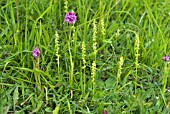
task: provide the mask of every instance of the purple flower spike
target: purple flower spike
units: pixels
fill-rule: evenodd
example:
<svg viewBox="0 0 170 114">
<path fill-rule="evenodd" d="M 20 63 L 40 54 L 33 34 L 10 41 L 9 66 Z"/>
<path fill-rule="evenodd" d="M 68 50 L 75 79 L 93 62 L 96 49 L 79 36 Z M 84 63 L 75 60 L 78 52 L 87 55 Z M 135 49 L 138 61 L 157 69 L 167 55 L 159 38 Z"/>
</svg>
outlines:
<svg viewBox="0 0 170 114">
<path fill-rule="evenodd" d="M 34 51 L 33 49 L 33 54 L 32 55 L 36 58 L 38 58 L 40 53 L 40 49 L 39 51 L 38 47 L 35 47 Z"/>
<path fill-rule="evenodd" d="M 103 114 L 107 114 L 109 113 L 105 110 L 101 113 Z"/>
<path fill-rule="evenodd" d="M 73 12 L 68 12 L 66 15 L 64 20 L 70 24 L 75 23 L 77 18 Z"/>
<path fill-rule="evenodd" d="M 166 54 L 163 58 L 164 61 L 168 61 L 169 60 L 169 56 L 167 55 Z"/>
</svg>

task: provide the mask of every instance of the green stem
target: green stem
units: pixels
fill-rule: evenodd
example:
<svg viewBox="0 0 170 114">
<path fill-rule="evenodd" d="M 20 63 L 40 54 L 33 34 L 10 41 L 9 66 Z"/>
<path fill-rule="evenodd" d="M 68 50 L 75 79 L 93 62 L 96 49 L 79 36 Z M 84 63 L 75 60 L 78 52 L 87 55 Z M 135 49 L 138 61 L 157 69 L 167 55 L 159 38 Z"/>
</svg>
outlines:
<svg viewBox="0 0 170 114">
<path fill-rule="evenodd" d="M 35 77 L 36 83 L 39 89 L 41 90 L 41 85 L 40 74 L 35 73 Z M 36 58 L 36 63 L 35 67 L 38 71 L 39 67 L 39 58 Z"/>
<path fill-rule="evenodd" d="M 69 52 L 70 58 L 70 77 L 69 75 L 70 79 L 69 77 L 70 81 L 70 86 L 72 89 L 73 85 L 73 75 L 74 65 L 72 57 L 71 49 L 70 45 L 71 37 L 71 30 L 70 28 L 70 33 L 68 43 Z"/>
<path fill-rule="evenodd" d="M 162 90 L 163 96 L 166 90 L 167 80 L 169 72 L 168 69 L 168 65 L 166 61 L 164 68 L 164 72 L 162 82 Z"/>
</svg>

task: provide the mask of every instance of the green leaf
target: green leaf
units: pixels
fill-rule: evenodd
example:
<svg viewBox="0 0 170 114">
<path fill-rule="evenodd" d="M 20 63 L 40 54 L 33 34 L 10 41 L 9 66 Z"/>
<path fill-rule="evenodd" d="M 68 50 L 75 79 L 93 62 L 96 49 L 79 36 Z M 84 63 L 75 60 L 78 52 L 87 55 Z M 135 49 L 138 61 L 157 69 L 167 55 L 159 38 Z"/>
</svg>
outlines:
<svg viewBox="0 0 170 114">
<path fill-rule="evenodd" d="M 115 82 L 116 81 L 112 78 L 108 78 L 105 82 L 107 90 L 108 89 L 112 88 Z"/>
<path fill-rule="evenodd" d="M 103 109 L 104 111 L 104 106 L 103 101 L 99 106 L 97 110 L 98 110 L 98 114 L 102 114 Z"/>
<path fill-rule="evenodd" d="M 38 112 L 41 108 L 43 104 L 43 101 L 39 101 L 36 109 L 33 110 L 33 114 L 35 112 Z"/>
<path fill-rule="evenodd" d="M 18 103 L 19 96 L 18 87 L 15 88 L 17 89 L 15 89 L 13 94 L 13 98 L 14 108 L 13 106 L 15 112 L 16 107 L 17 102 Z"/>
<path fill-rule="evenodd" d="M 60 108 L 60 104 L 56 106 L 55 110 L 53 110 L 53 114 L 58 114 Z"/>
<path fill-rule="evenodd" d="M 52 108 L 50 107 L 48 107 L 44 109 L 46 110 L 44 111 L 48 112 L 52 112 Z"/>
</svg>

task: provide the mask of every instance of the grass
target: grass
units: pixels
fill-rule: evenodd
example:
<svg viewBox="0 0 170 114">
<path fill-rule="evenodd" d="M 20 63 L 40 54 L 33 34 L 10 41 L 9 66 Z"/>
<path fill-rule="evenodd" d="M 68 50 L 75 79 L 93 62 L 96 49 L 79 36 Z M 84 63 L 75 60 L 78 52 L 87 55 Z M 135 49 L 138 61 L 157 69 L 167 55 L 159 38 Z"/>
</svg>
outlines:
<svg viewBox="0 0 170 114">
<path fill-rule="evenodd" d="M 165 54 L 170 55 L 169 49 L 170 25 L 170 0 L 157 0 L 153 2 L 152 0 L 67 0 L 62 1 L 58 0 L 0 0 L 0 6 L 0 62 L 0 113 L 5 114 L 10 113 L 15 114 L 40 113 L 67 114 L 67 113 L 74 114 L 101 114 L 105 110 L 110 114 L 117 114 L 121 113 L 134 114 L 166 114 L 170 113 L 170 91 L 169 62 L 161 60 Z M 74 11 L 78 21 L 71 25 L 63 21 L 67 11 Z M 36 46 L 40 49 L 40 53 L 39 62 L 32 56 L 32 52 Z"/>
</svg>

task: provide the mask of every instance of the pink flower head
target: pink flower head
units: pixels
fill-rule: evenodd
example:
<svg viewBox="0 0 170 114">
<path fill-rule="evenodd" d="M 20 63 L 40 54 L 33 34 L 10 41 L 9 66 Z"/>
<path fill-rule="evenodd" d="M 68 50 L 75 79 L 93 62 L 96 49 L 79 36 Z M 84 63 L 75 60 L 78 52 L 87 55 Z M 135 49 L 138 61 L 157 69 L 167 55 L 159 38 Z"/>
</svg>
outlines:
<svg viewBox="0 0 170 114">
<path fill-rule="evenodd" d="M 39 51 L 38 47 L 35 47 L 34 51 L 33 49 L 33 54 L 32 55 L 36 58 L 38 58 L 40 54 L 40 49 Z"/>
<path fill-rule="evenodd" d="M 167 55 L 166 54 L 163 58 L 164 61 L 168 61 L 169 60 L 169 56 Z"/>
<path fill-rule="evenodd" d="M 68 12 L 66 15 L 64 20 L 70 24 L 75 23 L 77 18 L 73 12 Z"/>
<path fill-rule="evenodd" d="M 107 114 L 109 113 L 105 110 L 101 113 L 103 114 Z"/>
</svg>

